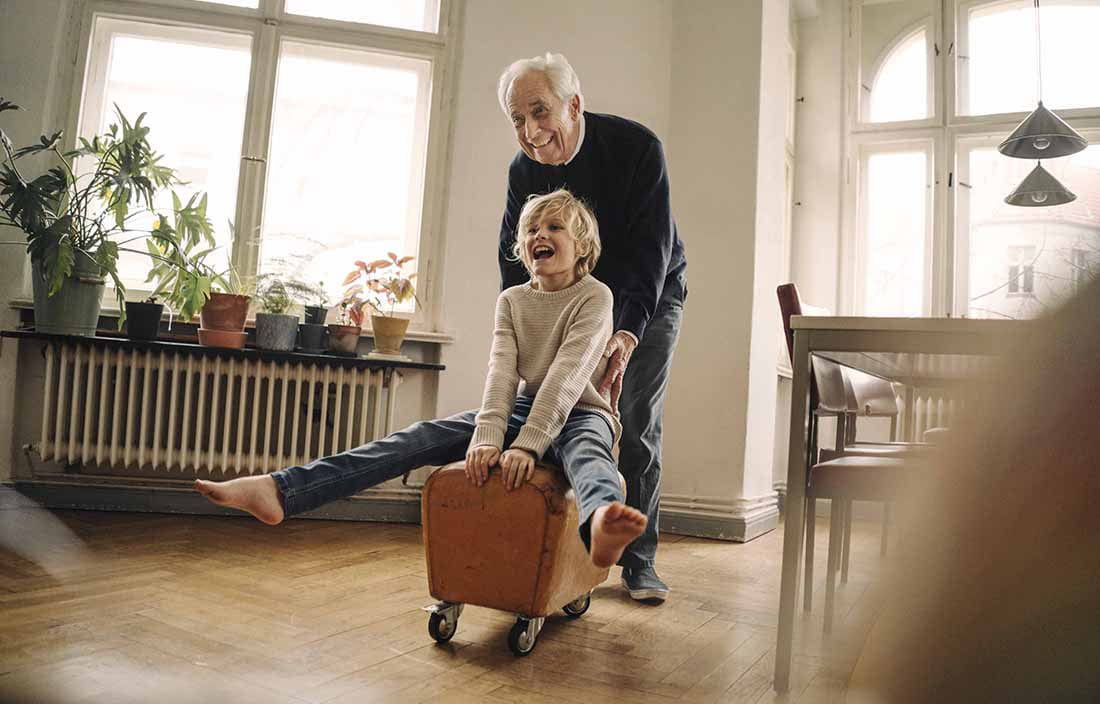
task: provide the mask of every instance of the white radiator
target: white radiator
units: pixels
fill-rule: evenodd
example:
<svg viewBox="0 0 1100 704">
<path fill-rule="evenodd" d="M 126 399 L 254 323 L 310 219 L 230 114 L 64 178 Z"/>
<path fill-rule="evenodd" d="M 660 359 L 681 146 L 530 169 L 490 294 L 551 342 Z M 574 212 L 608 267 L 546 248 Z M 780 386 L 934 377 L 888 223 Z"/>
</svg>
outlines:
<svg viewBox="0 0 1100 704">
<path fill-rule="evenodd" d="M 43 458 L 63 463 L 106 466 L 123 469 L 192 471 L 196 473 L 251 474 L 268 472 L 354 447 L 390 433 L 400 376 L 395 369 L 348 368 L 331 364 L 225 358 L 200 352 L 137 350 L 73 344 L 47 345 L 40 452 Z"/>
<path fill-rule="evenodd" d="M 925 430 L 938 427 L 951 427 L 964 408 L 963 400 L 945 389 L 917 388 L 912 390 L 912 419 L 907 417 L 908 409 L 905 403 L 900 404 L 901 412 L 900 427 L 908 429 L 909 437 L 912 441 L 921 441 Z"/>
</svg>

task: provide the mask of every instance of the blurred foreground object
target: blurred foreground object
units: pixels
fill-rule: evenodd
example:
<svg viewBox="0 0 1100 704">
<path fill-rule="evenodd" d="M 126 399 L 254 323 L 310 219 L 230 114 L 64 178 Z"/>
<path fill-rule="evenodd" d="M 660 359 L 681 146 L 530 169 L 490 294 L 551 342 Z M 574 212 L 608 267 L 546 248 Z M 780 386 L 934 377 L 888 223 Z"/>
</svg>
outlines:
<svg viewBox="0 0 1100 704">
<path fill-rule="evenodd" d="M 1100 702 L 1100 280 L 1096 281 L 1059 311 L 1038 323 L 1040 328 L 1024 347 L 1006 354 L 995 377 L 998 383 L 976 404 L 973 426 L 945 440 L 946 461 L 930 470 L 905 506 L 904 540 L 885 588 L 886 600 L 853 673 L 846 701 L 852 704 L 876 702 Z"/>
</svg>

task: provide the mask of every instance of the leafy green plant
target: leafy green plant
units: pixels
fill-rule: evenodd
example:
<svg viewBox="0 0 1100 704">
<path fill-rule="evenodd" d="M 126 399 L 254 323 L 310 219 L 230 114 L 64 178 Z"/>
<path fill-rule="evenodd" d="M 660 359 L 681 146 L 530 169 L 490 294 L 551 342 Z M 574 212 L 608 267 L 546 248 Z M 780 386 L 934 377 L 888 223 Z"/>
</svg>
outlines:
<svg viewBox="0 0 1100 704">
<path fill-rule="evenodd" d="M 195 249 L 201 241 L 214 248 L 213 228 L 206 216 L 206 196 L 193 195 L 185 204 L 172 189 L 173 205 L 172 220 L 156 212 L 154 200 L 161 191 L 183 183 L 150 145 L 144 112 L 133 123 L 115 106 L 118 123 L 110 125 L 107 132 L 90 140 L 81 138 L 79 148 L 63 153 L 60 148 L 62 132 L 42 136 L 37 144 L 16 148 L 6 134 L 0 131 L 5 160 L 0 166 L 0 225 L 20 228 L 25 234 L 29 256 L 39 265 L 50 296 L 55 295 L 72 272 L 77 255 L 84 254 L 113 280 L 120 311 L 119 327 L 124 323 L 124 286 L 118 275 L 118 258 L 121 252 L 145 253 L 161 264 L 175 264 L 202 258 Z M 176 277 L 167 286 L 192 308 L 203 283 L 192 276 Z M 29 179 L 20 171 L 18 161 L 39 154 L 51 155 L 57 163 L 35 178 Z M 152 230 L 133 227 L 134 219 L 144 214 L 156 215 Z M 147 236 L 157 244 L 144 252 L 127 246 Z M 74 167 L 77 159 L 90 158 L 91 168 L 77 175 Z M 0 97 L 0 113 L 21 108 L 17 105 Z"/>
<path fill-rule="evenodd" d="M 417 274 L 406 275 L 403 270 L 405 265 L 416 258 L 409 256 L 399 258 L 394 252 L 388 252 L 388 259 L 379 259 L 368 263 L 361 261 L 355 261 L 356 268 L 348 273 L 343 282 L 345 288 L 344 297 L 340 304 L 341 316 L 345 315 L 356 324 L 361 325 L 367 308 L 373 309 L 380 315 L 392 315 L 397 304 L 413 299 L 419 303 L 413 282 Z M 389 313 L 383 309 L 388 305 Z"/>
<path fill-rule="evenodd" d="M 276 314 L 285 314 L 294 302 L 290 291 L 286 283 L 275 274 L 262 274 L 257 281 L 256 293 L 261 308 L 264 312 Z"/>
</svg>

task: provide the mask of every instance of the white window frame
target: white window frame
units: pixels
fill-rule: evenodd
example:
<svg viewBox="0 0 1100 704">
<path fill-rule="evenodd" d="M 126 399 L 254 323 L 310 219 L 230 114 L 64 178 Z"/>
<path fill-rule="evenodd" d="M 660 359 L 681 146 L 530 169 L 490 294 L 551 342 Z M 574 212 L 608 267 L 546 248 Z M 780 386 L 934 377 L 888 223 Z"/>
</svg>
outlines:
<svg viewBox="0 0 1100 704">
<path fill-rule="evenodd" d="M 465 0 L 437 0 L 439 11 L 438 29 L 435 33 L 285 14 L 283 0 L 261 0 L 258 10 L 195 0 L 89 0 L 71 19 L 70 36 L 80 37 L 71 89 L 57 113 L 65 115 L 66 147 L 74 147 L 86 90 L 102 90 L 102 86 L 85 86 L 92 56 L 90 46 L 95 20 L 100 16 L 172 26 L 234 31 L 253 35 L 253 54 L 242 148 L 235 221 L 238 232 L 261 231 L 279 45 L 283 39 L 328 44 L 430 61 L 431 67 L 429 122 L 417 261 L 417 292 L 421 302 L 410 325 L 411 329 L 432 332 L 442 330 L 442 270 L 447 182 L 461 23 Z M 259 263 L 259 244 L 245 240 L 236 244 L 230 261 L 248 275 L 254 274 Z M 114 308 L 113 291 L 105 296 L 105 313 Z M 128 289 L 138 296 L 144 291 Z"/>
<path fill-rule="evenodd" d="M 926 262 L 925 316 L 966 315 L 966 291 L 961 289 L 956 263 L 966 252 L 955 253 L 959 223 L 955 190 L 960 172 L 958 161 L 960 139 L 986 134 L 1005 137 L 1030 113 L 1022 112 L 972 116 L 958 114 L 957 71 L 959 38 L 965 30 L 965 10 L 989 0 L 942 0 L 934 9 L 936 44 L 941 50 L 934 53 L 936 79 L 933 83 L 937 109 L 935 119 L 906 122 L 868 123 L 860 120 L 859 8 L 864 0 L 847 0 L 845 43 L 845 169 L 842 206 L 841 265 L 837 295 L 839 314 L 861 315 L 863 263 L 858 252 L 866 241 L 862 229 L 861 205 L 864 194 L 860 185 L 861 157 L 863 152 L 875 145 L 927 139 L 934 140 L 934 179 L 930 260 Z M 1059 115 L 1076 129 L 1083 132 L 1100 129 L 1100 106 L 1057 111 Z M 899 39 L 910 34 L 912 26 L 898 35 Z"/>
</svg>

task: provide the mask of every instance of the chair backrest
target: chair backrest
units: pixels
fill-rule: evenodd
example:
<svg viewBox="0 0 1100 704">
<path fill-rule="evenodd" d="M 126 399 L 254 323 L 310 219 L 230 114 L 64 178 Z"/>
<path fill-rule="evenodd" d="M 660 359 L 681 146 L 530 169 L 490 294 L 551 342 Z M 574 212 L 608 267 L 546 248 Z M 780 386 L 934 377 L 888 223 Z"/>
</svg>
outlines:
<svg viewBox="0 0 1100 704">
<path fill-rule="evenodd" d="M 812 360 L 812 369 L 818 391 L 818 412 L 822 412 L 842 415 L 849 412 L 847 399 L 845 391 L 845 377 L 841 366 L 836 363 L 822 357 L 815 356 Z"/>
<path fill-rule="evenodd" d="M 794 283 L 788 283 L 777 286 L 777 297 L 779 302 L 789 357 L 793 364 L 793 332 L 790 322 L 791 315 L 799 315 L 826 316 L 832 315 L 828 309 L 804 304 L 801 300 L 796 287 Z"/>
<path fill-rule="evenodd" d="M 890 381 L 852 369 L 844 369 L 847 398 L 848 411 L 861 416 L 880 417 L 897 417 L 900 411 L 894 387 Z"/>
<path fill-rule="evenodd" d="M 843 376 L 838 365 L 815 357 L 812 361 L 811 370 L 811 410 L 842 414 L 846 412 L 846 400 L 844 396 Z M 787 283 L 776 287 L 787 345 L 789 358 L 793 364 L 793 332 L 790 323 L 791 315 L 815 315 L 826 316 L 831 315 L 827 309 L 803 304 L 794 283 Z"/>
</svg>

